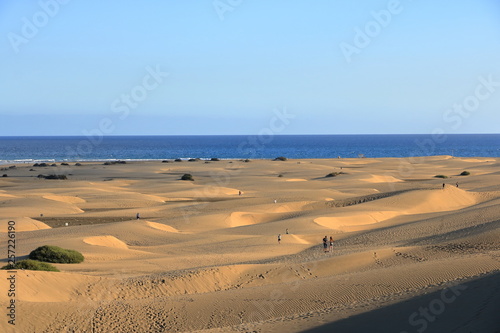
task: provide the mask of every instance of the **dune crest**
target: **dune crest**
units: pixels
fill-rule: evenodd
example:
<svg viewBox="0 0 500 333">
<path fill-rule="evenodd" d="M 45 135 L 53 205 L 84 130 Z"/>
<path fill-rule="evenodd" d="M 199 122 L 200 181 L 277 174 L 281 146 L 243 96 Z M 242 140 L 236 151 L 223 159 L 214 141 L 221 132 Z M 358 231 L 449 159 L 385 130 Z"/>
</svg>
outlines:
<svg viewBox="0 0 500 333">
<path fill-rule="evenodd" d="M 21 218 L 16 218 L 10 219 L 16 222 L 15 226 L 16 230 L 16 231 L 20 232 L 25 231 L 33 231 L 38 230 L 51 229 L 51 227 L 44 223 L 34 219 L 27 217 L 19 217 Z M 0 224 L 2 225 L 6 225 L 9 220 L 9 219 L 0 219 Z M 0 230 L 0 233 L 4 232 L 8 232 L 6 228 L 3 228 L 3 230 Z"/>
<path fill-rule="evenodd" d="M 83 241 L 88 244 L 91 245 L 106 247 L 124 249 L 128 249 L 128 246 L 122 241 L 113 236 L 109 235 L 105 235 L 107 236 L 96 236 L 84 238 Z"/>
<path fill-rule="evenodd" d="M 68 203 L 73 204 L 80 203 L 84 203 L 87 201 L 83 199 L 75 196 L 71 196 L 53 195 L 46 195 L 42 197 L 45 199 L 52 200 L 60 202 Z"/>
<path fill-rule="evenodd" d="M 146 221 L 146 224 L 150 227 L 158 230 L 167 231 L 165 232 L 179 233 L 179 230 L 176 229 L 168 225 L 163 224 L 154 222 Z"/>
</svg>

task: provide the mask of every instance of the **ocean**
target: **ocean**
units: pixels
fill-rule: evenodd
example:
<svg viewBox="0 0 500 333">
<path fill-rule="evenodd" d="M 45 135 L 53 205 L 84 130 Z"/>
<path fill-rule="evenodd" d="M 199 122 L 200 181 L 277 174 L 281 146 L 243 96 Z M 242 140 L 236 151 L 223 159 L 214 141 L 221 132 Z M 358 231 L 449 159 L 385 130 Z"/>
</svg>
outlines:
<svg viewBox="0 0 500 333">
<path fill-rule="evenodd" d="M 0 164 L 17 163 L 76 161 L 137 160 L 187 159 L 192 158 L 208 159 L 212 158 L 229 159 L 268 159 L 282 156 L 295 159 L 314 158 L 347 158 L 368 157 L 366 158 L 448 155 L 463 157 L 500 157 L 500 134 L 453 134 L 439 137 L 430 135 L 290 135 L 208 136 L 118 136 L 96 137 L 57 136 L 51 137 L 0 137 Z"/>
</svg>

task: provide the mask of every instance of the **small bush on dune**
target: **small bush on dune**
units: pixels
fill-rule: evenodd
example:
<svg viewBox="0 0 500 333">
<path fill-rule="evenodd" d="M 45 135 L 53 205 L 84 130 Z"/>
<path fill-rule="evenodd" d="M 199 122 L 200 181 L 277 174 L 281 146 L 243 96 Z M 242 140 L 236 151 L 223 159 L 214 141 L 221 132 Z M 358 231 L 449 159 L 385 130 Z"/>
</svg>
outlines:
<svg viewBox="0 0 500 333">
<path fill-rule="evenodd" d="M 7 265 L 2 267 L 2 269 L 6 270 L 15 269 L 38 270 L 39 271 L 49 271 L 60 272 L 57 268 L 52 265 L 47 263 L 34 260 L 27 259 L 18 262 L 14 265 Z"/>
<path fill-rule="evenodd" d="M 178 158 L 173 161 L 177 162 L 182 162 L 182 159 Z"/>
<path fill-rule="evenodd" d="M 84 261 L 84 256 L 80 252 L 72 250 L 62 248 L 55 246 L 44 245 L 36 249 L 29 254 L 29 259 L 36 260 L 45 262 L 60 263 L 79 263 Z"/>
<path fill-rule="evenodd" d="M 194 181 L 194 179 L 192 175 L 190 174 L 184 174 L 181 178 L 181 180 Z"/>
<path fill-rule="evenodd" d="M 39 176 L 38 174 L 38 178 L 48 179 L 65 180 L 67 179 L 67 176 L 65 175 L 57 175 L 53 174 L 45 176 L 45 175 L 40 174 Z"/>
<path fill-rule="evenodd" d="M 466 176 L 470 175 L 470 172 L 466 171 L 464 171 L 459 175 L 462 176 Z"/>
<path fill-rule="evenodd" d="M 287 158 L 282 156 L 280 156 L 276 158 L 275 157 L 274 161 L 287 161 Z"/>
<path fill-rule="evenodd" d="M 441 178 L 445 179 L 449 177 L 445 175 L 437 175 L 433 177 L 437 178 Z"/>
<path fill-rule="evenodd" d="M 119 160 L 117 161 L 108 161 L 103 163 L 103 165 L 110 165 L 121 164 L 125 164 L 128 162 Z"/>
<path fill-rule="evenodd" d="M 324 177 L 335 177 L 342 174 L 346 174 L 342 172 L 333 172 L 328 174 Z"/>
<path fill-rule="evenodd" d="M 211 158 L 211 161 L 220 161 L 220 159 L 218 158 Z"/>
<path fill-rule="evenodd" d="M 8 177 L 8 175 L 7 174 L 3 174 L 2 177 Z"/>
</svg>

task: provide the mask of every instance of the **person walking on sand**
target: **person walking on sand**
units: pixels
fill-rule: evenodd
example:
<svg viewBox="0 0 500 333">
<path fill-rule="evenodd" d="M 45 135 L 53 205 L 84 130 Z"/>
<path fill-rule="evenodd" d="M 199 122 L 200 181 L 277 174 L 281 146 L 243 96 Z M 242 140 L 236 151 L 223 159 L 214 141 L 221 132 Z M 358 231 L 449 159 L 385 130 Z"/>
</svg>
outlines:
<svg viewBox="0 0 500 333">
<path fill-rule="evenodd" d="M 326 235 L 325 235 L 323 239 L 323 246 L 325 254 L 327 251 L 328 253 L 328 239 Z"/>
<path fill-rule="evenodd" d="M 281 234 L 278 234 L 278 242 L 280 245 L 281 241 Z"/>
<path fill-rule="evenodd" d="M 329 248 L 330 252 L 333 252 L 333 243 L 334 241 L 332 236 L 330 236 L 329 243 Z"/>
<path fill-rule="evenodd" d="M 137 213 L 136 215 L 136 219 L 139 220 L 140 218 L 140 213 Z"/>
<path fill-rule="evenodd" d="M 442 184 L 443 190 L 445 187 L 445 183 Z"/>
<path fill-rule="evenodd" d="M 456 184 L 457 189 L 459 186 L 458 181 Z"/>
</svg>

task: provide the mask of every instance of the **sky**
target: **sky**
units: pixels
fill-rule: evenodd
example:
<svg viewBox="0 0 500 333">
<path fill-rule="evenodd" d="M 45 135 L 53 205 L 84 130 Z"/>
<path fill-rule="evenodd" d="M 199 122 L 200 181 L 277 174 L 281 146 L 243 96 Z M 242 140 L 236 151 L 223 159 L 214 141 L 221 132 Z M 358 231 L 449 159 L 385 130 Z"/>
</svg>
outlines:
<svg viewBox="0 0 500 333">
<path fill-rule="evenodd" d="M 364 134 L 499 133 L 500 115 L 500 2 L 496 0 L 392 0 L 388 1 L 294 0 L 147 0 L 143 1 L 53 0 L 28 1 L 0 0 L 0 136 L 56 135 L 215 135 L 272 133 L 277 134 Z"/>
</svg>

